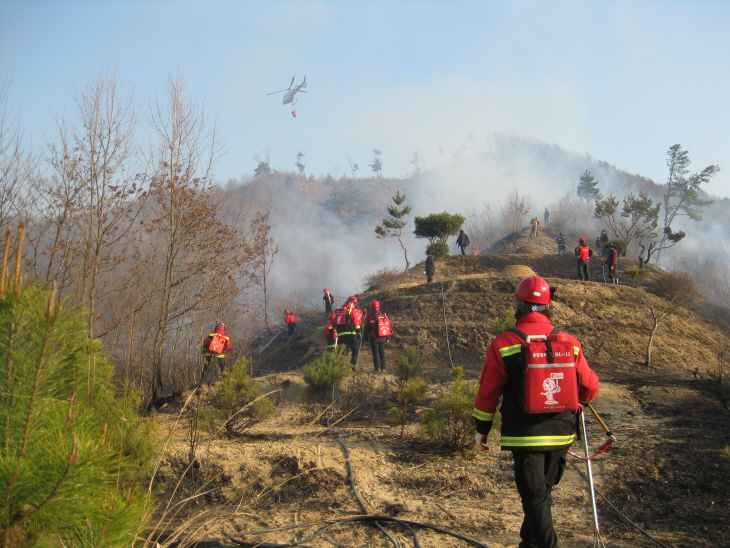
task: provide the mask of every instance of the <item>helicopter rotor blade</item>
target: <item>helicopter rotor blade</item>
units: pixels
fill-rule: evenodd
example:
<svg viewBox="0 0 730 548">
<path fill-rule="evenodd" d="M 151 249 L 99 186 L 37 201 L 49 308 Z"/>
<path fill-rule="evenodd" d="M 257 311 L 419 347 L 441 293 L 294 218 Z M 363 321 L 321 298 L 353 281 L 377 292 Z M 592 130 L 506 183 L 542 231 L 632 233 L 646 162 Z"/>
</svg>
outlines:
<svg viewBox="0 0 730 548">
<path fill-rule="evenodd" d="M 292 87 L 295 79 L 295 77 L 293 77 L 289 87 L 290 88 Z"/>
<path fill-rule="evenodd" d="M 298 93 L 308 93 L 307 91 L 303 90 L 299 90 Z"/>
<path fill-rule="evenodd" d="M 267 96 L 270 95 L 287 91 L 290 91 L 287 89 L 283 89 L 285 90 L 281 90 L 276 92 L 268 93 Z"/>
</svg>

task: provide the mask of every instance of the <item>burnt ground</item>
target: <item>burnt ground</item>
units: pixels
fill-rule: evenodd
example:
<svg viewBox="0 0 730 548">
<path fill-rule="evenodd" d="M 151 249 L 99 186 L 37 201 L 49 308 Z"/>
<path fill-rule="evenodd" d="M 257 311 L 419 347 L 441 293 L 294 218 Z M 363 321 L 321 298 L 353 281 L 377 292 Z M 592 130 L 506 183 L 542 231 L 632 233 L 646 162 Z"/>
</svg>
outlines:
<svg viewBox="0 0 730 548">
<path fill-rule="evenodd" d="M 399 348 L 416 344 L 425 359 L 431 389 L 423 410 L 447 387 L 452 364 L 464 367 L 468 380 L 478 380 L 494 319 L 503 318 L 520 277 L 504 276 L 503 269 L 513 264 L 528 267 L 560 287 L 554 306 L 554 323 L 580 339 L 588 360 L 601 379 L 601 391 L 593 406 L 619 439 L 594 465 L 596 486 L 618 510 L 667 546 L 700 548 L 730 545 L 730 414 L 715 395 L 718 385 L 708 379 L 719 370 L 728 347 L 727 312 L 700 301 L 668 318 L 656 334 L 651 368 L 643 365 L 650 324 L 648 306 L 662 306 L 662 300 L 645 288 L 579 282 L 574 278 L 575 259 L 533 249 L 528 253 L 438 258 L 435 284 L 425 284 L 419 264 L 386 287 L 373 288 L 359 295 L 362 304 L 376 297 L 393 320 L 395 334 L 388 351 L 390 373 Z M 173 403 L 156 415 L 163 431 L 170 433 L 171 450 L 160 471 L 167 497 L 177 502 L 193 496 L 175 517 L 160 527 L 169 532 L 182 523 L 188 537 L 227 546 L 226 534 L 362 515 L 348 482 L 346 454 L 337 437 L 348 447 L 355 485 L 369 513 L 432 524 L 498 548 L 517 546 L 521 511 L 513 480 L 510 454 L 499 451 L 498 431 L 490 434 L 490 451 L 445 452 L 423 437 L 413 413 L 403 439 L 384 422 L 396 382 L 392 374 L 369 374 L 370 349 L 361 352 L 361 372 L 349 378 L 329 410 L 331 396 L 314 396 L 303 383 L 299 368 L 324 350 L 321 332 L 325 322 L 312 318 L 312 326 L 291 339 L 277 340 L 252 362 L 265 391 L 276 389 L 274 416 L 233 438 L 201 432 L 194 465 L 185 472 L 190 438 L 185 416 L 178 420 L 183 401 Z M 554 494 L 554 519 L 563 547 L 592 545 L 592 520 L 587 485 L 576 470 L 569 466 Z M 388 539 L 367 525 L 341 525 L 306 544 L 310 546 L 390 546 Z M 658 545 L 631 528 L 599 498 L 599 513 L 605 546 L 640 547 Z M 418 535 L 422 547 L 468 546 L 465 542 L 423 529 Z M 304 539 L 315 527 L 257 536 L 255 540 L 281 543 Z M 606 437 L 589 414 L 589 441 L 596 448 Z M 403 529 L 391 525 L 386 528 L 406 546 L 413 544 Z M 211 392 L 204 391 L 201 399 L 191 398 L 189 405 L 208 406 Z M 619 269 L 637 265 L 623 258 Z M 520 240 L 508 244 L 520 251 Z M 552 238 L 543 236 L 549 250 Z M 592 272 L 600 275 L 598 260 Z"/>
</svg>

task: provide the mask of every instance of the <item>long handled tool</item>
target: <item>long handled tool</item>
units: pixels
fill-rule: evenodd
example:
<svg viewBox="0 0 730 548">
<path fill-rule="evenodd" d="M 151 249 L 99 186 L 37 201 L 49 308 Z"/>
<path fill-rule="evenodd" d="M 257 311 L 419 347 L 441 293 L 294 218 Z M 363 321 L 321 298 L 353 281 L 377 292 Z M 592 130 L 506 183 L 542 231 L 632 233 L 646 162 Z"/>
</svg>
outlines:
<svg viewBox="0 0 730 548">
<path fill-rule="evenodd" d="M 602 540 L 600 533 L 596 501 L 596 497 L 593 478 L 591 458 L 586 458 L 587 474 L 590 486 L 591 501 L 594 525 L 594 548 L 605 548 L 605 545 Z M 586 428 L 585 415 L 584 410 L 581 410 L 580 416 L 584 448 L 586 456 L 590 455 L 589 450 Z"/>
</svg>

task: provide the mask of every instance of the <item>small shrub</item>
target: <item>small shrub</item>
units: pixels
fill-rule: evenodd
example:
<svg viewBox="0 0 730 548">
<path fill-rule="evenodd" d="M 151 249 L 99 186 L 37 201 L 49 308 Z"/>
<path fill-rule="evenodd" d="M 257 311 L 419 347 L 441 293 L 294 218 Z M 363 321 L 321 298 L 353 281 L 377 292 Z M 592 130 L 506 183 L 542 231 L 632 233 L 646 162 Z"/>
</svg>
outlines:
<svg viewBox="0 0 730 548">
<path fill-rule="evenodd" d="M 372 290 L 377 289 L 381 291 L 386 299 L 393 299 L 398 297 L 398 285 L 402 279 L 403 275 L 403 271 L 399 268 L 386 266 L 379 269 L 372 273 L 365 276 L 361 282 L 363 286 L 366 290 Z"/>
<path fill-rule="evenodd" d="M 438 241 L 431 244 L 427 247 L 427 251 L 431 251 L 432 257 L 437 258 L 447 256 L 449 253 L 449 247 L 447 243 Z"/>
<path fill-rule="evenodd" d="M 697 293 L 697 289 L 696 284 L 692 276 L 689 272 L 675 270 L 666 273 L 655 280 L 651 285 L 652 292 L 671 301 L 689 299 L 691 300 Z"/>
<path fill-rule="evenodd" d="M 428 388 L 428 383 L 421 375 L 422 364 L 426 361 L 419 356 L 418 348 L 413 346 L 407 346 L 396 360 L 397 374 L 397 386 L 393 401 L 388 402 L 389 415 L 386 419 L 386 423 L 392 426 L 401 425 L 400 436 L 403 437 L 409 407 L 422 400 Z"/>
<path fill-rule="evenodd" d="M 396 426 L 400 425 L 400 433 L 399 437 L 403 437 L 409 409 L 411 407 L 423 399 L 428 388 L 428 383 L 423 377 L 413 377 L 406 381 L 404 380 L 398 380 L 398 389 L 395 395 L 395 402 L 392 401 L 388 402 L 389 411 L 389 415 L 384 421 L 391 426 Z"/>
<path fill-rule="evenodd" d="M 342 352 L 339 348 L 334 352 L 327 352 L 305 365 L 302 369 L 302 374 L 305 382 L 316 391 L 324 391 L 332 389 L 334 383 L 335 389 L 340 389 L 342 381 L 352 373 L 352 369 L 346 356 L 344 356 Z"/>
<path fill-rule="evenodd" d="M 621 257 L 622 256 L 626 256 L 628 245 L 625 239 L 617 239 L 615 240 L 611 240 L 606 242 L 606 246 L 609 244 L 614 244 L 615 248 L 616 248 L 617 256 Z"/>
<path fill-rule="evenodd" d="M 514 308 L 510 306 L 506 312 L 504 321 L 497 317 L 493 322 L 492 335 L 497 336 L 505 331 L 514 327 L 516 323 L 515 314 Z"/>
<path fill-rule="evenodd" d="M 471 415 L 478 389 L 478 385 L 463 381 L 465 377 L 462 367 L 457 367 L 452 370 L 452 383 L 448 391 L 440 394 L 432 410 L 424 414 L 422 421 L 422 427 L 427 436 L 442 446 L 456 450 L 463 449 L 471 444 L 475 429 Z"/>
<path fill-rule="evenodd" d="M 254 402 L 261 394 L 260 385 L 248 375 L 248 360 L 241 359 L 234 366 L 222 373 L 217 392 L 214 409 L 214 419 L 225 421 L 226 432 L 230 436 L 250 428 L 255 424 L 269 417 L 273 412 L 273 403 L 265 397 Z"/>
<path fill-rule="evenodd" d="M 398 379 L 407 382 L 409 379 L 420 376 L 422 366 L 425 360 L 419 356 L 418 348 L 414 346 L 406 346 L 396 360 L 397 374 Z"/>
<path fill-rule="evenodd" d="M 726 446 L 723 450 L 723 454 L 725 458 L 730 459 L 730 446 Z"/>
<path fill-rule="evenodd" d="M 649 269 L 627 269 L 622 271 L 622 276 L 629 279 L 632 286 L 636 288 L 640 285 L 642 281 L 643 281 L 649 277 L 651 273 Z"/>
</svg>

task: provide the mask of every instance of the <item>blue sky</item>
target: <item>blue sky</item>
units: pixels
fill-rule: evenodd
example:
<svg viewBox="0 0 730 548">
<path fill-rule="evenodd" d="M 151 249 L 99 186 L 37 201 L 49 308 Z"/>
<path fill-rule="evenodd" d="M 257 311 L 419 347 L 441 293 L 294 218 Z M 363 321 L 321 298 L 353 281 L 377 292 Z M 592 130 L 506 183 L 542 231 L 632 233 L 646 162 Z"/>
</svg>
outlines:
<svg viewBox="0 0 730 548">
<path fill-rule="evenodd" d="M 252 173 L 256 156 L 269 147 L 272 167 L 293 170 L 297 152 L 303 151 L 307 174 L 349 173 L 349 161 L 358 163 L 364 176 L 376 148 L 382 151 L 384 176 L 404 176 L 417 149 L 428 169 L 452 162 L 458 150 L 484 151 L 495 132 L 512 132 L 586 154 L 663 183 L 666 177 L 666 151 L 676 142 L 689 152 L 695 172 L 714 162 L 725 169 L 705 188 L 714 195 L 730 196 L 730 107 L 726 96 L 730 85 L 730 38 L 727 29 L 729 2 L 583 2 L 448 2 L 120 1 L 116 0 L 80 1 L 0 0 L 0 82 L 10 82 L 9 107 L 20 115 L 26 138 L 37 148 L 54 138 L 55 118 L 74 115 L 73 93 L 114 65 L 123 83 L 145 105 L 156 96 L 164 98 L 168 73 L 181 72 L 192 92 L 216 115 L 227 150 L 215 171 L 220 180 Z M 306 74 L 309 87 L 296 106 L 298 117 L 293 118 L 279 96 L 266 96 Z"/>
</svg>

